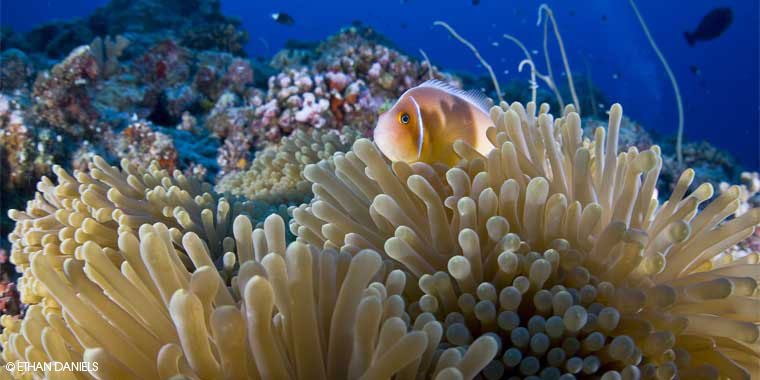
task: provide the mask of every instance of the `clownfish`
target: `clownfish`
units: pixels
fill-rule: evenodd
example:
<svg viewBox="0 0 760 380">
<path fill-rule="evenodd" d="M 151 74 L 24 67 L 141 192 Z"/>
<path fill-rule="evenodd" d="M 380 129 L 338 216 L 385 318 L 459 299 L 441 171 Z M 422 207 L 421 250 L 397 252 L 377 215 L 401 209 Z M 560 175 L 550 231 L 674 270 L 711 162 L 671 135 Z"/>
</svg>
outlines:
<svg viewBox="0 0 760 380">
<path fill-rule="evenodd" d="M 452 167 L 460 159 L 454 152 L 453 145 L 456 140 L 464 140 L 482 154 L 486 155 L 493 147 L 486 136 L 486 130 L 493 124 L 488 111 L 491 105 L 490 100 L 478 92 L 467 92 L 440 81 L 430 80 L 405 92 L 389 110 L 380 115 L 374 131 L 374 141 L 382 153 L 391 161 L 422 162 L 431 163 L 440 162 Z"/>
</svg>

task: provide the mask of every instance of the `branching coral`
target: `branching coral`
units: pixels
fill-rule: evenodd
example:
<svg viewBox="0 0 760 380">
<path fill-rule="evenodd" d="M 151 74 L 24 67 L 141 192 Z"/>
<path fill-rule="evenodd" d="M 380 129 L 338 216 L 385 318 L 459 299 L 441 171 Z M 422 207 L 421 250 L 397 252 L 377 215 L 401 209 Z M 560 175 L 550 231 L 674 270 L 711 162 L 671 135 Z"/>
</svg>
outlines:
<svg viewBox="0 0 760 380">
<path fill-rule="evenodd" d="M 348 151 L 353 143 L 361 136 L 359 132 L 349 127 L 345 127 L 340 131 L 332 130 L 314 129 L 310 133 L 299 130 L 287 137 L 283 138 L 280 145 L 269 147 L 258 153 L 248 169 L 244 171 L 235 172 L 222 178 L 217 185 L 216 190 L 220 192 L 230 192 L 235 195 L 240 195 L 250 199 L 261 200 L 269 202 L 302 202 L 311 197 L 311 186 L 302 175 L 304 166 L 331 159 L 334 153 Z"/>
<path fill-rule="evenodd" d="M 119 64 L 118 59 L 129 45 L 130 41 L 122 35 L 118 35 L 114 38 L 107 36 L 102 39 L 100 37 L 96 37 L 89 45 L 92 55 L 96 60 L 100 71 L 103 77 L 107 78 L 115 74 L 119 71 Z"/>
<path fill-rule="evenodd" d="M 312 245 L 355 250 L 372 248 L 397 261 L 414 276 L 425 295 L 410 303 L 410 316 L 426 311 L 445 323 L 445 341 L 454 346 L 466 345 L 477 337 L 495 333 L 502 342 L 498 358 L 486 368 L 498 379 L 502 374 L 604 374 L 608 378 L 715 378 L 748 379 L 757 368 L 759 327 L 756 323 L 758 253 L 735 259 L 719 253 L 751 234 L 760 220 L 760 209 L 753 209 L 738 218 L 720 223 L 738 208 L 738 187 L 725 192 L 698 213 L 699 206 L 713 195 L 709 183 L 685 196 L 695 173 L 686 170 L 669 201 L 660 206 L 653 195 L 661 163 L 658 147 L 641 152 L 634 148 L 617 155 L 617 141 L 622 109 L 618 104 L 610 110 L 609 133 L 597 128 L 593 141 L 582 140 L 579 117 L 570 106 L 563 117 L 554 121 L 544 106 L 535 117 L 535 105 L 503 104 L 490 112 L 496 126 L 488 134 L 496 148 L 486 158 L 461 142 L 454 147 L 463 159 L 454 169 L 418 164 L 388 163 L 368 140 L 359 140 L 350 153 L 336 155 L 333 169 L 324 164 L 307 166 L 305 176 L 314 183 L 315 201 L 292 211 L 291 231 Z"/>
</svg>

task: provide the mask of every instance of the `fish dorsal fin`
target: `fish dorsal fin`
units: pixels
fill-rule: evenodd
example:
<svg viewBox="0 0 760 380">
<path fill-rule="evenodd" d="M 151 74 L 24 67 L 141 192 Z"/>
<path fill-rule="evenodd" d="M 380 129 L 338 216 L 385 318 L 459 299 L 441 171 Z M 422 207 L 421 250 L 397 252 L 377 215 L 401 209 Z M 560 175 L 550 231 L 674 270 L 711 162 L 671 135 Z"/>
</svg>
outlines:
<svg viewBox="0 0 760 380">
<path fill-rule="evenodd" d="M 489 114 L 489 110 L 493 105 L 493 101 L 480 91 L 474 90 L 466 91 L 455 87 L 443 81 L 432 79 L 434 80 L 429 80 L 419 85 L 418 87 L 423 88 L 425 87 L 438 89 L 462 98 L 469 102 L 487 114 Z"/>
</svg>

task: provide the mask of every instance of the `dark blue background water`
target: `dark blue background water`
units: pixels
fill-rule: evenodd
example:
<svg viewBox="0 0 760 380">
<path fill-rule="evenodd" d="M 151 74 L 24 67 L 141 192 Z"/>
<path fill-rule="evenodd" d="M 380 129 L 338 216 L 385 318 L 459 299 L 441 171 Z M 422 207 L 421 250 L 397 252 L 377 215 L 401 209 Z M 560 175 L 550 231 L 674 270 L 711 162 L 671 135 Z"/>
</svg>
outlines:
<svg viewBox="0 0 760 380">
<path fill-rule="evenodd" d="M 527 79 L 527 73 L 517 73 L 517 65 L 524 58 L 518 48 L 501 37 L 505 32 L 522 40 L 530 50 L 542 50 L 543 27 L 536 27 L 538 1 L 482 0 L 480 5 L 474 7 L 469 0 L 348 1 L 308 0 L 288 1 L 222 0 L 223 13 L 240 17 L 251 38 L 247 49 L 249 56 L 274 54 L 288 39 L 321 40 L 357 19 L 393 40 L 407 54 L 419 56 L 419 48 L 424 49 L 434 64 L 444 68 L 485 73 L 471 53 L 460 43 L 451 39 L 445 29 L 431 26 L 434 20 L 445 20 L 477 46 L 485 58 L 494 68 L 502 82 L 514 77 Z M 685 106 L 685 133 L 687 139 L 704 139 L 733 153 L 745 167 L 757 170 L 760 166 L 758 150 L 760 143 L 760 101 L 758 0 L 699 0 L 681 1 L 639 0 L 638 6 L 660 48 L 668 59 L 680 86 Z M 628 1 L 593 0 L 580 2 L 550 1 L 566 46 L 572 71 L 585 74 L 584 60 L 588 60 L 594 82 L 610 100 L 623 104 L 625 113 L 649 129 L 673 135 L 677 127 L 676 104 L 670 82 L 638 23 Z M 62 19 L 83 16 L 107 1 L 43 0 L 4 0 L 2 4 L 1 21 L 19 31 L 25 31 L 40 23 L 56 18 Z M 689 47 L 683 36 L 683 31 L 695 29 L 702 16 L 717 6 L 728 6 L 734 9 L 734 22 L 725 34 L 717 39 Z M 295 25 L 289 27 L 274 23 L 270 16 L 271 12 L 286 12 L 296 19 Z M 562 72 L 560 56 L 552 37 L 549 44 L 555 75 Z M 534 57 L 540 71 L 545 72 L 543 55 Z M 701 73 L 697 76 L 689 69 L 693 64 Z"/>
</svg>

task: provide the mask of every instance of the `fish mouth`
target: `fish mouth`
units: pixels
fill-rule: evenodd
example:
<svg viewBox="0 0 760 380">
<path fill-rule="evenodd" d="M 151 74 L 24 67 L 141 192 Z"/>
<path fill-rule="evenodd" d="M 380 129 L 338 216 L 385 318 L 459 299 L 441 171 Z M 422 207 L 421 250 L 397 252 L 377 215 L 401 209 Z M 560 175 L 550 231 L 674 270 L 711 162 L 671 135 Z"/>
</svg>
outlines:
<svg viewBox="0 0 760 380">
<path fill-rule="evenodd" d="M 394 146 L 393 146 L 391 134 L 386 131 L 382 131 L 381 128 L 376 127 L 373 132 L 373 139 L 375 144 L 383 155 L 387 158 L 392 161 L 396 161 L 397 159 Z"/>
<path fill-rule="evenodd" d="M 386 116 L 384 113 L 379 119 L 377 124 L 373 131 L 373 141 L 383 155 L 391 161 L 404 161 L 404 155 L 400 150 L 398 132 L 387 126 Z"/>
<path fill-rule="evenodd" d="M 375 126 L 373 129 L 373 140 L 377 144 L 379 139 L 383 137 L 379 137 L 384 133 L 381 130 L 381 125 L 383 125 L 385 120 L 386 118 L 387 120 L 387 111 L 379 115 Z"/>
</svg>

